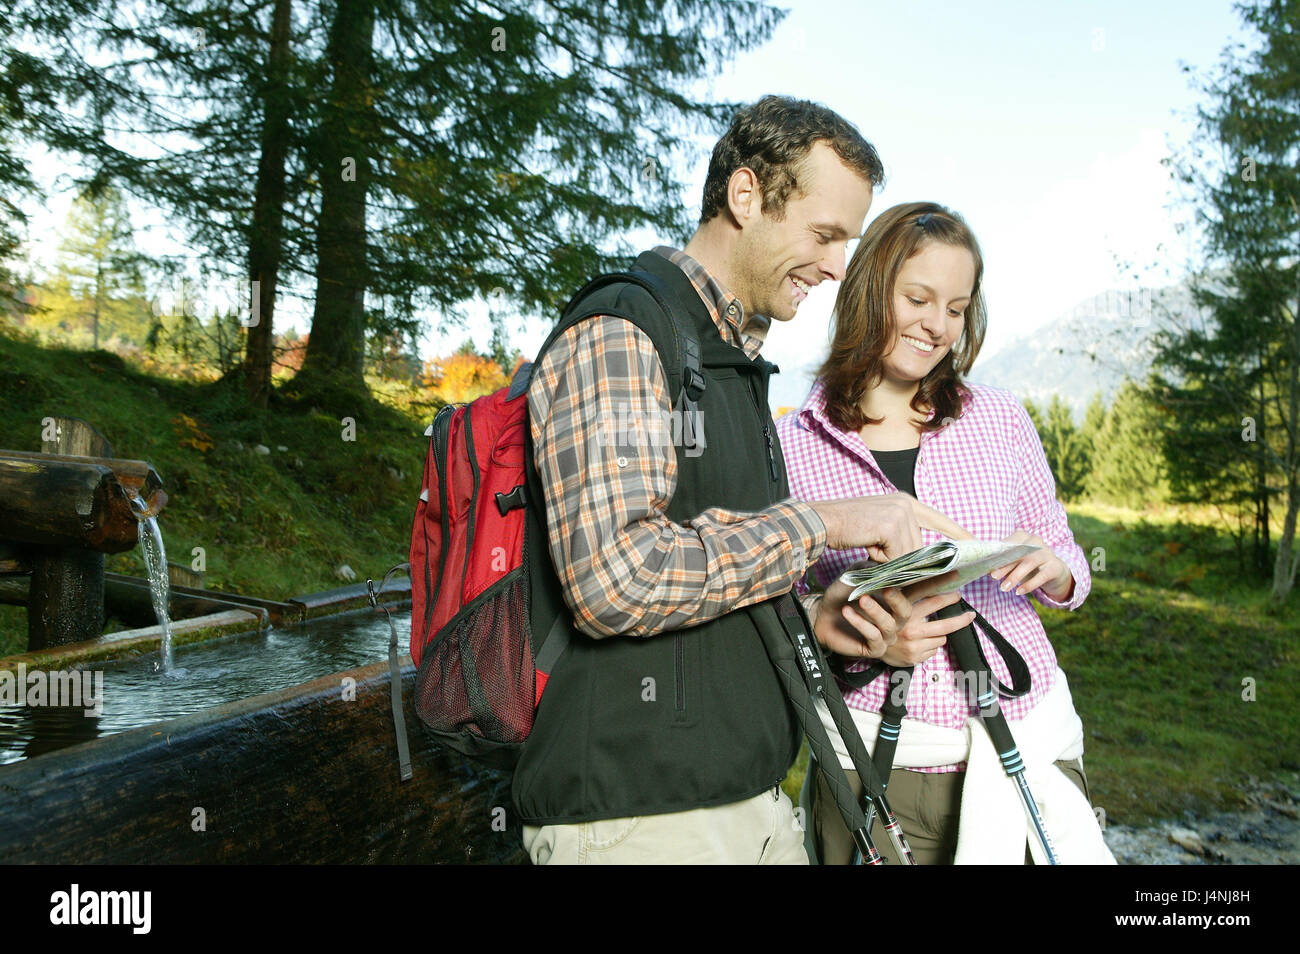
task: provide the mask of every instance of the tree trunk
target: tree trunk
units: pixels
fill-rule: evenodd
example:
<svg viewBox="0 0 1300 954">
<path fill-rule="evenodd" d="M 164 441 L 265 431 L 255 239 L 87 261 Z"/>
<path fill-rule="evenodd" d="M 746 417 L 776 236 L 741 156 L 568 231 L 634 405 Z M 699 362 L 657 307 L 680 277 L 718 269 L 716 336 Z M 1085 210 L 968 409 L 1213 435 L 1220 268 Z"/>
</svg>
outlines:
<svg viewBox="0 0 1300 954">
<path fill-rule="evenodd" d="M 1297 525 L 1297 518 L 1300 513 L 1300 263 L 1297 263 L 1297 298 L 1292 317 L 1288 381 L 1288 420 L 1283 422 L 1286 432 L 1285 478 L 1287 491 L 1286 511 L 1277 555 L 1274 566 L 1272 597 L 1279 602 L 1285 601 L 1295 583 L 1300 560 L 1300 554 L 1294 554 Z"/>
<path fill-rule="evenodd" d="M 317 226 L 316 300 L 311 331 L 301 373 L 310 380 L 330 379 L 332 386 L 364 394 L 363 370 L 365 338 L 364 299 L 368 281 L 366 215 L 369 140 L 376 127 L 371 80 L 374 17 L 373 0 L 339 0 L 331 29 L 327 55 L 333 70 L 331 88 L 317 142 L 318 167 L 321 185 L 321 208 Z"/>
<path fill-rule="evenodd" d="M 1267 405 L 1265 391 L 1266 374 L 1265 369 L 1266 356 L 1262 345 L 1258 361 L 1259 372 L 1259 399 L 1257 409 L 1256 441 L 1255 452 L 1257 463 L 1255 495 L 1256 500 L 1255 556 L 1256 572 L 1262 575 L 1267 573 L 1270 547 L 1270 489 L 1268 485 L 1267 457 L 1268 453 L 1266 441 L 1270 435 L 1266 426 Z"/>
<path fill-rule="evenodd" d="M 289 145 L 289 121 L 288 69 L 292 0 L 275 0 L 272 19 L 261 150 L 255 196 L 249 254 L 250 315 L 245 366 L 245 384 L 251 405 L 265 409 L 269 399 L 273 350 L 273 316 L 282 246 L 282 230 L 286 161 Z"/>
<path fill-rule="evenodd" d="M 103 298 L 103 261 L 97 258 L 96 265 L 93 316 L 93 350 L 99 350 L 99 331 L 101 302 Z"/>
</svg>

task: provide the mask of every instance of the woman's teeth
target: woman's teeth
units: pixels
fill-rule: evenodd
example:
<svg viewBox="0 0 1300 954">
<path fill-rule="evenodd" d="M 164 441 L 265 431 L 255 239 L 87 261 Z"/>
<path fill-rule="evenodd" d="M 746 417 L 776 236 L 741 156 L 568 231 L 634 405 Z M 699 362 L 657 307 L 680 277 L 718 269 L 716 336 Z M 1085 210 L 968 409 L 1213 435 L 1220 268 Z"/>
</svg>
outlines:
<svg viewBox="0 0 1300 954">
<path fill-rule="evenodd" d="M 901 338 L 922 352 L 928 353 L 934 350 L 935 344 L 924 342 L 908 336 L 904 335 Z"/>
</svg>

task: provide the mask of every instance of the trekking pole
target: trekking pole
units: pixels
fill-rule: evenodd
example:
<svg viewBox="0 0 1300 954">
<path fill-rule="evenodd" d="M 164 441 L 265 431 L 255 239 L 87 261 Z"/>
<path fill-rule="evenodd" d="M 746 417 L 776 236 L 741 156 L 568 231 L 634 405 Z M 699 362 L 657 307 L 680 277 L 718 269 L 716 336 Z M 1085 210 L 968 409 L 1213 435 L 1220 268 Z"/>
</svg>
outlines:
<svg viewBox="0 0 1300 954">
<path fill-rule="evenodd" d="M 904 864 L 913 865 L 917 863 L 904 833 L 886 797 L 886 785 L 881 779 L 876 767 L 863 742 L 837 684 L 833 678 L 823 679 L 823 698 L 868 796 L 867 827 L 869 831 L 875 812 L 879 813 L 885 830 Z M 825 657 L 815 639 L 811 641 L 826 670 Z"/>
<path fill-rule="evenodd" d="M 1054 865 L 1059 863 L 1039 809 L 1026 780 L 1024 763 L 993 689 L 992 673 L 980 647 L 972 626 L 966 626 L 948 636 L 947 646 L 959 670 L 977 677 L 976 697 L 975 702 L 1006 774 L 1015 782 L 1025 810 L 1049 864 Z M 939 610 L 936 615 L 940 617 L 954 617 L 974 609 L 962 599 L 958 603 Z M 976 611 L 976 621 L 987 631 L 992 629 Z"/>
<path fill-rule="evenodd" d="M 801 624 L 795 627 L 774 624 L 772 613 L 766 604 L 756 604 L 749 608 L 765 647 L 795 712 L 811 750 L 830 789 L 836 805 L 865 864 L 878 865 L 886 863 L 871 839 L 866 818 L 854 795 L 816 708 L 815 699 L 822 697 L 824 665 L 811 647 Z M 787 594 L 779 600 L 794 599 Z"/>
<path fill-rule="evenodd" d="M 825 760 L 829 757 L 838 768 L 839 762 L 815 707 L 816 700 L 820 699 L 826 707 L 860 778 L 870 802 L 880 814 L 887 833 L 904 863 L 912 866 L 916 863 L 910 847 L 888 802 L 871 760 L 835 681 L 827 677 L 828 666 L 820 645 L 806 632 L 794 596 L 785 593 L 778 601 L 777 611 L 785 637 L 760 625 L 771 659 L 787 682 L 787 692 L 795 706 L 821 770 L 836 794 L 837 803 L 865 864 L 884 863 L 869 837 L 871 823 L 853 795 L 843 771 L 834 774 Z M 785 653 L 791 647 L 808 696 L 813 705 L 807 707 L 791 691 L 794 684 L 788 681 L 798 674 Z M 846 814 L 842 799 L 845 795 L 852 805 L 852 815 Z M 863 838 L 858 838 L 854 824 L 860 824 Z"/>
<path fill-rule="evenodd" d="M 876 744 L 872 757 L 873 765 L 880 780 L 882 790 L 886 790 L 892 771 L 903 720 L 907 714 L 905 702 L 914 667 L 886 667 L 884 671 L 887 675 L 885 696 L 880 713 L 880 722 Z M 868 820 L 873 817 L 875 810 L 873 805 L 868 810 Z"/>
<path fill-rule="evenodd" d="M 410 563 L 403 563 L 395 566 L 386 573 L 377 591 L 372 578 L 366 579 L 368 600 L 372 608 L 385 613 L 390 630 L 390 640 L 388 649 L 390 672 L 390 695 L 399 759 L 400 779 L 404 781 L 411 779 L 413 775 L 408 739 L 401 697 L 401 681 L 400 652 L 396 628 L 387 606 L 379 602 L 378 598 L 394 572 L 403 571 L 410 575 Z"/>
</svg>

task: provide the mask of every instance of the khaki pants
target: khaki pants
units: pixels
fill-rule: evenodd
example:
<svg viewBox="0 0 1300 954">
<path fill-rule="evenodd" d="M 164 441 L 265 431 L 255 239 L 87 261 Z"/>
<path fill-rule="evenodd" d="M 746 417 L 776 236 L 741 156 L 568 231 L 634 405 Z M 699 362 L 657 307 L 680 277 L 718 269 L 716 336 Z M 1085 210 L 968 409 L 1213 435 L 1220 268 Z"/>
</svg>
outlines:
<svg viewBox="0 0 1300 954">
<path fill-rule="evenodd" d="M 925 773 L 896 769 L 891 773 L 887 788 L 888 800 L 911 847 L 917 863 L 923 865 L 951 865 L 956 853 L 958 823 L 965 772 Z M 818 767 L 813 812 L 813 834 L 823 864 L 851 864 L 855 847 L 823 775 Z M 878 817 L 871 830 L 872 841 L 890 865 L 902 863 Z M 1092 804 L 1081 759 L 1055 762 Z M 863 787 L 856 772 L 849 770 L 846 774 L 857 798 L 862 799 Z M 1027 849 L 1025 863 L 1033 863 Z"/>
<path fill-rule="evenodd" d="M 724 805 L 680 812 L 559 825 L 523 826 L 523 847 L 535 864 L 808 864 L 802 827 L 797 823 L 791 802 L 778 786 L 748 799 Z"/>
</svg>

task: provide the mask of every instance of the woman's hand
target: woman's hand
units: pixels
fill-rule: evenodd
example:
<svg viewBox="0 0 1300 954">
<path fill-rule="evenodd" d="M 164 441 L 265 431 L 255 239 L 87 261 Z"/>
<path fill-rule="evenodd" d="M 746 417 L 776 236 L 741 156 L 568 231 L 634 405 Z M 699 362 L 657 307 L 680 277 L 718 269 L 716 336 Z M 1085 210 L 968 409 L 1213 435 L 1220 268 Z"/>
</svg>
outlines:
<svg viewBox="0 0 1300 954">
<path fill-rule="evenodd" d="M 1005 592 L 1014 588 L 1016 595 L 1025 595 L 1040 587 L 1048 597 L 1058 602 L 1066 602 L 1073 593 L 1074 579 L 1070 569 L 1041 538 L 1018 530 L 1002 542 L 1030 544 L 1039 548 L 1029 555 L 991 571 L 988 576 L 996 580 L 1002 579 L 1001 590 Z"/>
<path fill-rule="evenodd" d="M 851 605 L 846 600 L 852 589 L 837 578 L 825 591 L 817 609 L 814 630 L 815 637 L 827 650 L 851 659 L 879 657 L 892 645 L 913 614 L 912 604 L 898 588 L 890 588 L 873 595 L 865 595 Z"/>
<path fill-rule="evenodd" d="M 958 616 L 930 621 L 927 617 L 942 608 L 956 603 L 961 597 L 959 590 L 949 593 L 931 596 L 914 603 L 912 617 L 899 633 L 896 642 L 879 658 L 892 667 L 910 667 L 920 664 L 934 655 L 940 647 L 946 644 L 947 636 L 972 622 L 976 614 L 969 611 Z"/>
</svg>

